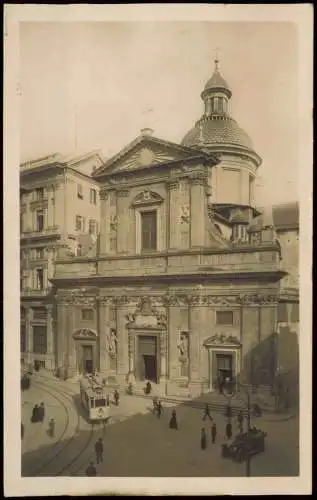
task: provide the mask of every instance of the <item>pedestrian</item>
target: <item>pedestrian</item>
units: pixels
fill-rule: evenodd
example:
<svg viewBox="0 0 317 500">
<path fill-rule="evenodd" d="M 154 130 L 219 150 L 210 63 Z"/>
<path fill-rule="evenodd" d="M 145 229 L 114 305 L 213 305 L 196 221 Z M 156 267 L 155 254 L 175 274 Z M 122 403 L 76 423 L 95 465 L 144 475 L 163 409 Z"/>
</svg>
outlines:
<svg viewBox="0 0 317 500">
<path fill-rule="evenodd" d="M 144 393 L 147 395 L 151 393 L 152 387 L 150 382 L 148 380 L 144 389 Z"/>
<path fill-rule="evenodd" d="M 31 421 L 33 423 L 34 423 L 38 422 L 39 418 L 39 406 L 36 404 L 33 408 L 32 412 Z"/>
<path fill-rule="evenodd" d="M 119 406 L 119 396 L 120 398 L 119 393 L 116 389 L 114 392 L 114 398 L 116 407 L 117 406 Z"/>
<path fill-rule="evenodd" d="M 41 403 L 38 410 L 38 419 L 41 423 L 42 422 L 44 421 L 45 413 L 45 409 L 44 404 L 42 401 Z"/>
<path fill-rule="evenodd" d="M 201 431 L 201 449 L 204 450 L 206 449 L 207 445 L 207 440 L 206 433 L 204 428 L 202 428 Z"/>
<path fill-rule="evenodd" d="M 21 424 L 21 437 L 22 441 L 24 437 L 24 426 L 22 422 Z"/>
<path fill-rule="evenodd" d="M 106 405 L 109 406 L 110 406 L 110 399 L 109 394 L 107 394 L 106 399 Z"/>
<path fill-rule="evenodd" d="M 97 472 L 95 467 L 93 463 L 94 462 L 90 462 L 90 463 L 86 470 L 86 476 L 91 476 L 89 477 L 96 476 L 97 474 Z"/>
<path fill-rule="evenodd" d="M 171 429 L 175 429 L 178 430 L 178 427 L 176 415 L 176 411 L 174 409 L 172 412 L 171 420 L 170 418 L 169 426 Z"/>
<path fill-rule="evenodd" d="M 210 421 L 214 421 L 213 420 L 210 414 L 208 404 L 205 405 L 203 416 L 202 419 L 203 421 L 208 417 Z"/>
<path fill-rule="evenodd" d="M 55 422 L 54 418 L 51 418 L 49 421 L 49 434 L 52 439 L 55 435 Z"/>
<path fill-rule="evenodd" d="M 156 396 L 154 396 L 152 400 L 153 408 L 152 407 L 153 415 L 155 415 L 156 414 L 157 408 L 158 397 Z"/>
<path fill-rule="evenodd" d="M 102 462 L 103 462 L 103 445 L 102 438 L 99 438 L 95 444 L 96 461 L 97 463 L 98 464 Z"/>
<path fill-rule="evenodd" d="M 216 423 L 214 422 L 211 428 L 211 433 L 212 443 L 214 444 L 216 440 L 217 432 Z"/>
<path fill-rule="evenodd" d="M 156 412 L 158 418 L 160 418 L 163 412 L 163 408 L 161 402 L 162 401 L 158 401 L 157 403 Z"/>
<path fill-rule="evenodd" d="M 228 440 L 230 440 L 232 436 L 232 426 L 230 422 L 228 424 L 227 422 L 226 429 L 226 436 Z"/>
</svg>

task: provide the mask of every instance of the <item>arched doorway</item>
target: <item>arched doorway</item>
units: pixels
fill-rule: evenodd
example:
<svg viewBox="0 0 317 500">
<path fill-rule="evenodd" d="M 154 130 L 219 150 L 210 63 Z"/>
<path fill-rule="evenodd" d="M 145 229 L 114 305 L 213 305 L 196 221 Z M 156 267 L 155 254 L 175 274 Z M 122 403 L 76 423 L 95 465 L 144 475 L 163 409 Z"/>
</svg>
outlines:
<svg viewBox="0 0 317 500">
<path fill-rule="evenodd" d="M 88 329 L 81 329 L 74 332 L 73 337 L 75 342 L 76 350 L 76 362 L 77 372 L 82 375 L 93 373 L 97 368 L 97 358 L 96 354 L 97 342 L 97 334 L 94 330 Z"/>
</svg>

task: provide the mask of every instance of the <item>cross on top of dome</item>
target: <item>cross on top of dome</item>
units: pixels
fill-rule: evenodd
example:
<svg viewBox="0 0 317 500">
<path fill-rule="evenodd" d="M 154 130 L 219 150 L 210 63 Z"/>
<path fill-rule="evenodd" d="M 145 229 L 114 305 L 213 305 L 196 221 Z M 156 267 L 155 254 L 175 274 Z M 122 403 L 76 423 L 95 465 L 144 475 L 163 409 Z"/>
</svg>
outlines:
<svg viewBox="0 0 317 500">
<path fill-rule="evenodd" d="M 203 100 L 207 93 L 209 94 L 211 91 L 216 92 L 224 92 L 229 99 L 232 94 L 228 84 L 225 80 L 220 73 L 219 68 L 219 48 L 215 48 L 215 56 L 214 63 L 215 65 L 213 74 L 206 84 L 202 96 Z"/>
</svg>

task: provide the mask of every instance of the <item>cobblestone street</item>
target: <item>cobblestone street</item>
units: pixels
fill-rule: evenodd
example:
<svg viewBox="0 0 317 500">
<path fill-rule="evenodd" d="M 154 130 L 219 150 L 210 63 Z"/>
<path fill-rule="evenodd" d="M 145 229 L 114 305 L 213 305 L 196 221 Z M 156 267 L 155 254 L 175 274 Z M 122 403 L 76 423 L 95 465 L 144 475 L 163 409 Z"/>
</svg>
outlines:
<svg viewBox="0 0 317 500">
<path fill-rule="evenodd" d="M 83 475 L 90 460 L 95 462 L 94 444 L 99 436 L 103 436 L 104 448 L 104 463 L 97 466 L 97 475 L 102 476 L 177 476 L 243 477 L 246 473 L 246 466 L 221 457 L 221 445 L 224 441 L 226 418 L 218 413 L 212 414 L 216 422 L 218 431 L 216 444 L 212 445 L 210 438 L 210 421 L 202 422 L 202 411 L 187 406 L 164 403 L 164 415 L 159 419 L 152 415 L 151 400 L 122 395 L 119 407 L 112 406 L 112 417 L 104 430 L 101 425 L 96 425 L 92 433 L 90 425 L 83 417 L 80 409 L 72 396 L 77 394 L 77 387 L 66 383 L 50 381 L 44 388 L 39 378 L 30 390 L 22 394 L 22 420 L 26 427 L 22 450 L 22 474 L 29 475 L 43 459 L 43 464 L 49 457 L 50 465 L 44 468 L 40 475 Z M 254 457 L 251 463 L 251 476 L 294 476 L 298 474 L 298 419 L 294 418 L 284 421 L 269 421 L 264 418 L 254 420 L 254 424 L 268 433 L 265 452 Z M 46 408 L 46 419 L 42 424 L 29 424 L 33 404 L 44 401 Z M 47 423 L 50 416 L 56 419 L 56 437 L 52 440 L 47 434 Z M 168 425 L 172 407 L 176 409 L 179 430 L 170 430 Z M 200 447 L 200 431 L 204 425 L 207 435 L 207 449 L 203 451 Z M 59 391 L 60 396 L 65 392 L 65 407 L 46 391 Z M 233 418 L 233 431 L 237 434 L 237 421 Z M 66 465 L 74 461 L 77 458 L 73 467 Z M 55 460 L 56 448 L 60 454 Z M 64 469 L 65 473 L 61 473 L 59 469 Z M 77 429 L 76 420 L 80 421 Z M 70 445 L 66 440 L 71 440 Z"/>
</svg>

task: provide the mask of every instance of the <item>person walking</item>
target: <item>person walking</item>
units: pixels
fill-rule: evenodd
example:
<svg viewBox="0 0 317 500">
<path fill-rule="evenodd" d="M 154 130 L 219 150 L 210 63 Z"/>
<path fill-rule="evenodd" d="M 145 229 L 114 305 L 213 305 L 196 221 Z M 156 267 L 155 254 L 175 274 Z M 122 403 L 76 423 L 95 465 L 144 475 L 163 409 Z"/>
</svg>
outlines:
<svg viewBox="0 0 317 500">
<path fill-rule="evenodd" d="M 242 435 L 243 432 L 243 427 L 244 417 L 242 409 L 238 414 L 237 418 L 239 431 Z"/>
<path fill-rule="evenodd" d="M 206 449 L 207 445 L 207 440 L 206 433 L 204 428 L 202 428 L 201 431 L 201 441 L 200 439 L 201 445 L 201 449 L 204 450 Z"/>
<path fill-rule="evenodd" d="M 96 468 L 95 467 L 93 463 L 94 462 L 90 462 L 90 463 L 85 472 L 86 472 L 86 476 L 93 477 L 91 476 L 96 476 L 97 474 Z"/>
<path fill-rule="evenodd" d="M 36 404 L 33 408 L 32 412 L 31 421 L 33 423 L 35 423 L 39 421 L 39 406 Z"/>
<path fill-rule="evenodd" d="M 176 415 L 176 411 L 174 410 L 173 409 L 172 414 L 169 424 L 169 428 L 178 430 L 178 427 Z"/>
<path fill-rule="evenodd" d="M 208 417 L 210 421 L 213 421 L 213 419 L 210 414 L 208 404 L 205 405 L 203 416 L 202 418 L 203 422 Z"/>
<path fill-rule="evenodd" d="M 103 445 L 102 438 L 99 438 L 95 444 L 96 461 L 97 463 L 98 464 L 103 462 Z"/>
<path fill-rule="evenodd" d="M 44 421 L 45 413 L 45 409 L 44 404 L 42 401 L 41 403 L 38 410 L 38 419 L 41 423 L 42 422 Z"/>
<path fill-rule="evenodd" d="M 232 436 L 232 425 L 229 421 L 229 423 L 227 423 L 226 428 L 226 436 L 228 440 L 230 440 Z"/>
<path fill-rule="evenodd" d="M 24 425 L 25 424 L 21 423 L 21 437 L 22 441 L 24 437 Z"/>
<path fill-rule="evenodd" d="M 162 404 L 161 401 L 158 401 L 157 403 L 156 412 L 157 418 L 160 418 L 162 416 L 163 410 Z"/>
<path fill-rule="evenodd" d="M 49 421 L 49 434 L 52 439 L 55 435 L 55 422 L 54 418 L 51 418 Z"/>
<path fill-rule="evenodd" d="M 217 432 L 216 423 L 214 422 L 211 428 L 211 433 L 212 443 L 214 444 L 216 440 Z"/>
<path fill-rule="evenodd" d="M 119 406 L 119 397 L 120 399 L 119 393 L 116 389 L 114 392 L 114 398 L 116 407 L 117 406 Z"/>
</svg>

